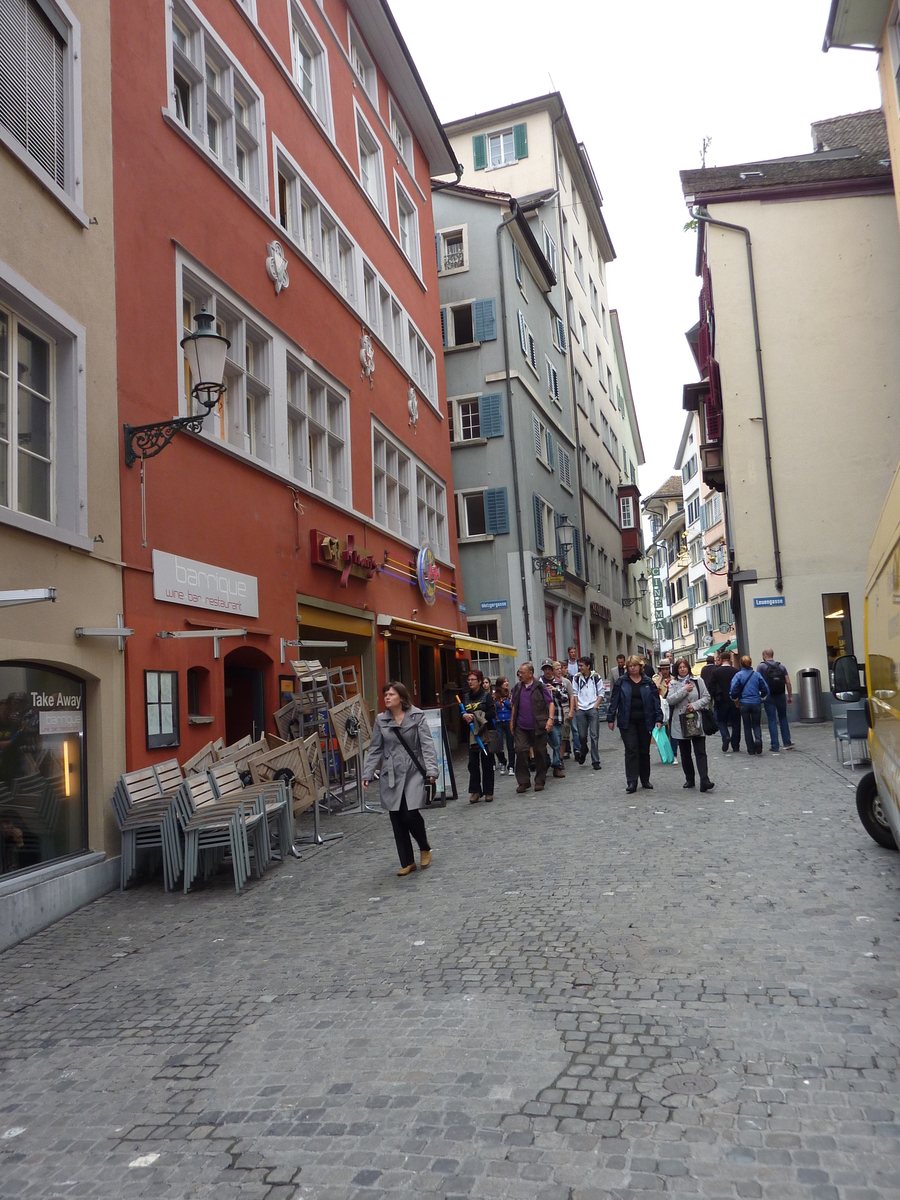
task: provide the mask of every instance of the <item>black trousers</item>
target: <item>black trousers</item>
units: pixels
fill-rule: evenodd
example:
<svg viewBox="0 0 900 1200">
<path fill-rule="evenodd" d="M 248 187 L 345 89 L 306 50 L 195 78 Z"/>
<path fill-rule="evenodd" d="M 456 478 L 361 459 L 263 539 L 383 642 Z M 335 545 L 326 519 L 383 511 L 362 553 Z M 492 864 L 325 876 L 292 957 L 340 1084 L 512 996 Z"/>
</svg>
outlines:
<svg viewBox="0 0 900 1200">
<path fill-rule="evenodd" d="M 692 758 L 692 750 L 696 761 L 696 768 L 702 782 L 708 779 L 708 763 L 706 749 L 706 737 L 698 737 L 679 740 L 679 746 L 681 761 L 686 781 L 695 783 L 695 773 Z"/>
<path fill-rule="evenodd" d="M 490 752 L 484 753 L 477 744 L 469 747 L 468 765 L 469 769 L 469 794 L 478 794 L 490 796 L 494 795 L 494 757 Z"/>
<path fill-rule="evenodd" d="M 399 810 L 390 810 L 389 813 L 401 867 L 405 868 L 415 862 L 411 835 L 422 850 L 430 850 L 423 817 L 420 809 L 408 810 L 405 795 L 403 795 Z"/>
<path fill-rule="evenodd" d="M 723 743 L 729 743 L 734 751 L 739 750 L 741 737 L 741 713 L 730 699 L 716 706 L 716 717 Z"/>
<path fill-rule="evenodd" d="M 652 737 L 645 723 L 642 719 L 639 723 L 631 723 L 627 728 L 620 730 L 625 749 L 625 766 L 627 784 L 637 784 L 639 778 L 644 785 L 650 782 L 650 749 Z"/>
<path fill-rule="evenodd" d="M 748 753 L 762 754 L 763 746 L 761 727 L 761 720 L 762 704 L 753 705 L 740 702 L 740 715 L 743 725 L 745 748 Z"/>
</svg>

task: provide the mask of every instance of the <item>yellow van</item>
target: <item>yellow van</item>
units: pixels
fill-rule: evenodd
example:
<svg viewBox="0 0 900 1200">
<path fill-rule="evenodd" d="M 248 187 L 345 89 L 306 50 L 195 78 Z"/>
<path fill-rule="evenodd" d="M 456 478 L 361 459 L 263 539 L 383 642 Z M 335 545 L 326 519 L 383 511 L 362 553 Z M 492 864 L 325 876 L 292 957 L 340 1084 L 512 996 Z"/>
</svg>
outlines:
<svg viewBox="0 0 900 1200">
<path fill-rule="evenodd" d="M 900 473 L 898 469 L 880 517 L 869 553 L 865 599 L 866 683 L 870 749 L 873 769 L 860 780 L 856 797 L 859 816 L 868 833 L 882 846 L 897 849 L 900 844 Z M 844 656 L 834 662 L 833 694 L 838 701 L 854 701 L 863 696 L 858 665 L 853 656 Z"/>
</svg>

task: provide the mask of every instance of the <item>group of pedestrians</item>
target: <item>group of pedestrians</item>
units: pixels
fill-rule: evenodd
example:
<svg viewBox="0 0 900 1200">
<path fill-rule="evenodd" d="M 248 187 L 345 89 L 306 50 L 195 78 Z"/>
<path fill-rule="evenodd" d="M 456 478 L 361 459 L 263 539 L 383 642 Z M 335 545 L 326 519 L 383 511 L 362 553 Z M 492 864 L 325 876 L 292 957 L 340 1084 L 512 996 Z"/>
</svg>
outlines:
<svg viewBox="0 0 900 1200">
<path fill-rule="evenodd" d="M 786 709 L 793 701 L 789 673 L 767 648 L 757 669 L 746 655 L 735 665 L 727 653 L 710 657 L 697 677 L 687 659 L 664 657 L 652 677 L 643 657 L 619 655 L 611 685 L 593 669 L 592 660 L 569 647 L 566 664 L 545 658 L 538 676 L 531 661 L 520 665 L 514 687 L 504 675 L 492 683 L 480 670 L 470 670 L 460 706 L 468 735 L 469 803 L 494 802 L 497 776 L 515 776 L 517 794 L 544 791 L 549 771 L 554 778 L 565 778 L 564 760 L 571 757 L 583 767 L 590 753 L 592 770 L 600 771 L 599 732 L 603 704 L 610 732 L 618 728 L 624 748 L 626 792 L 632 795 L 639 785 L 651 791 L 651 742 L 659 738 L 661 755 L 667 750 L 664 729 L 684 773 L 684 789 L 712 790 L 705 737 L 718 733 L 723 752 L 740 750 L 741 726 L 748 754 L 762 754 L 761 712 L 766 709 L 772 750 L 793 749 Z M 426 784 L 434 782 L 438 768 L 433 741 L 424 718 L 401 683 L 391 682 L 383 688 L 385 711 L 377 716 L 363 774 L 364 788 L 380 773 L 381 805 L 389 811 L 403 876 L 417 870 L 412 841 L 420 847 L 420 869 L 430 866 L 431 852 L 421 812 L 426 802 Z"/>
</svg>

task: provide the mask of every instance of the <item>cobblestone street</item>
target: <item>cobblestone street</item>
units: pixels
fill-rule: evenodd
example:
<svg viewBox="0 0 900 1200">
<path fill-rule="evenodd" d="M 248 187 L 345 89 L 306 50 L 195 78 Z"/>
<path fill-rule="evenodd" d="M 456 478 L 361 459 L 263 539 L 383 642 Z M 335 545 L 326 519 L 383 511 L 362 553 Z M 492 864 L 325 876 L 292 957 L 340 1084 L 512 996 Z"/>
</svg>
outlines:
<svg viewBox="0 0 900 1200">
<path fill-rule="evenodd" d="M 620 742 L 602 730 L 602 774 L 572 765 L 541 794 L 514 795 L 515 779 L 500 780 L 493 806 L 459 801 L 425 815 L 435 855 L 432 869 L 399 880 L 389 824 L 383 815 L 323 818 L 324 829 L 344 828 L 345 838 L 273 869 L 236 898 L 226 875 L 193 894 L 164 896 L 157 881 L 103 899 L 0 956 L 3 1086 L 0 1095 L 0 1196 L 5 1197 L 235 1197 L 265 1200 L 363 1200 L 408 1195 L 536 1200 L 622 1200 L 647 1194 L 777 1200 L 886 1200 L 900 1196 L 900 1028 L 900 856 L 875 846 L 856 819 L 851 773 L 836 766 L 830 728 L 797 728 L 797 753 L 726 756 L 709 740 L 714 792 L 683 791 L 681 768 L 654 766 L 654 790 L 626 796 Z"/>
</svg>

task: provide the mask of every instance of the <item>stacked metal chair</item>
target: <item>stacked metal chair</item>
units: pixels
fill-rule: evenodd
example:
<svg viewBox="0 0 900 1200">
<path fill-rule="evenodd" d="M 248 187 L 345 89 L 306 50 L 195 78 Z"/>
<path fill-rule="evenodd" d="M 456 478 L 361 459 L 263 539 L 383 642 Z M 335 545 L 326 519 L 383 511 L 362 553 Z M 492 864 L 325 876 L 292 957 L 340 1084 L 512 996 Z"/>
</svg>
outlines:
<svg viewBox="0 0 900 1200">
<path fill-rule="evenodd" d="M 188 891 L 201 869 L 206 880 L 221 863 L 226 853 L 230 851 L 236 892 L 240 893 L 250 875 L 252 861 L 258 879 L 269 862 L 268 824 L 263 793 L 259 793 L 248 800 L 218 800 L 208 775 L 195 775 L 184 779 L 179 795 L 178 812 L 185 838 L 184 863 L 184 893 Z"/>
<path fill-rule="evenodd" d="M 207 771 L 215 793 L 220 800 L 254 799 L 258 796 L 262 796 L 268 828 L 269 855 L 281 861 L 287 857 L 293 844 L 293 822 L 288 790 L 285 782 L 280 780 L 266 783 L 243 785 L 234 762 L 221 761 Z M 278 850 L 273 850 L 273 835 Z"/>
<path fill-rule="evenodd" d="M 160 851 L 162 859 L 165 891 L 173 890 L 184 866 L 176 813 L 178 792 L 164 792 L 154 768 L 148 767 L 123 775 L 116 786 L 112 801 L 122 840 L 120 881 L 122 890 L 126 888 L 136 869 L 138 851 Z"/>
</svg>

